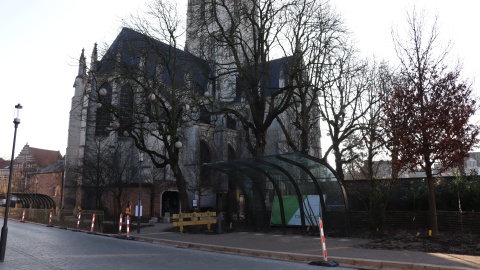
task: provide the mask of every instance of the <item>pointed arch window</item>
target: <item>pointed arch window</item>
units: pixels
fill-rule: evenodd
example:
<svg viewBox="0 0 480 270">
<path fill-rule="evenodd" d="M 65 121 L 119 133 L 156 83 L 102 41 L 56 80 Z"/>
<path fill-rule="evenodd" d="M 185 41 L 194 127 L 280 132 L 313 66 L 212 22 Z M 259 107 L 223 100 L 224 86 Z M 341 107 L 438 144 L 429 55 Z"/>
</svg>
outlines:
<svg viewBox="0 0 480 270">
<path fill-rule="evenodd" d="M 184 78 L 185 82 L 185 87 L 190 90 L 194 89 L 193 88 L 193 85 L 192 76 L 190 72 L 188 70 L 185 74 Z"/>
<path fill-rule="evenodd" d="M 202 20 L 206 19 L 205 18 L 206 6 L 205 8 L 206 3 L 204 2 L 207 0 L 201 0 L 200 3 L 200 19 Z"/>
<path fill-rule="evenodd" d="M 237 18 L 239 16 L 240 12 L 240 1 L 238 0 L 234 0 L 234 14 Z"/>
<path fill-rule="evenodd" d="M 126 130 L 130 129 L 133 123 L 133 109 L 134 103 L 133 96 L 133 89 L 130 84 L 125 84 L 122 88 L 120 92 L 120 98 L 119 103 L 120 107 L 119 114 L 119 120 L 120 124 L 119 135 L 122 136 L 124 135 Z"/>
<path fill-rule="evenodd" d="M 107 106 L 110 105 L 112 100 L 112 87 L 107 82 L 100 87 L 98 98 L 99 98 L 99 106 L 96 111 L 95 132 L 95 136 L 107 136 L 109 132 L 108 128 L 110 125 L 111 119 L 111 115 Z"/>
<path fill-rule="evenodd" d="M 200 171 L 199 188 L 205 189 L 212 186 L 212 182 L 211 177 L 212 172 L 211 168 L 200 166 Z M 211 157 L 211 153 L 209 148 L 206 142 L 202 140 L 200 143 L 200 164 L 208 163 L 212 163 Z"/>
<path fill-rule="evenodd" d="M 281 70 L 279 76 L 279 88 L 281 88 L 285 87 L 285 81 L 284 72 L 285 71 Z"/>
<path fill-rule="evenodd" d="M 237 121 L 236 120 L 232 115 L 227 115 L 226 118 L 226 125 L 228 129 L 232 129 L 235 130 L 236 128 Z"/>
</svg>

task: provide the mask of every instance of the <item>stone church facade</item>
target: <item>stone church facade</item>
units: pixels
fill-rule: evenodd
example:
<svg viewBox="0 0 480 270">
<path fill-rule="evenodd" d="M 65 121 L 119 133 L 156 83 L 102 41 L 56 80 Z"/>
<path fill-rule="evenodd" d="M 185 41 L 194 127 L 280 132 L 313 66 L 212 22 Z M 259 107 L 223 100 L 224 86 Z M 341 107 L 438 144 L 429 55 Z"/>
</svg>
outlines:
<svg viewBox="0 0 480 270">
<path fill-rule="evenodd" d="M 121 102 L 123 84 L 121 80 L 108 80 L 101 74 L 110 74 L 105 70 L 117 68 L 104 56 L 100 59 L 95 45 L 88 68 L 84 50 L 80 56 L 78 74 L 75 80 L 70 117 L 66 158 L 65 193 L 65 209 L 80 204 L 83 209 L 95 209 L 99 202 L 106 211 L 111 214 L 122 212 L 127 203 L 131 203 L 133 208 L 140 199 L 143 207 L 143 216 L 161 217 L 169 213 L 177 213 L 181 209 L 174 178 L 170 168 L 156 168 L 150 160 L 136 149 L 133 140 L 110 119 L 103 118 L 99 113 L 103 108 L 96 102 L 99 91 L 105 89 L 106 96 L 110 98 L 112 103 Z M 202 164 L 220 161 L 240 159 L 250 157 L 245 144 L 244 130 L 239 123 L 226 117 L 206 117 L 185 124 L 182 140 L 178 142 L 181 164 L 187 182 L 191 184 L 198 180 Z M 203 91 L 214 99 L 240 107 L 245 107 L 238 95 L 237 83 L 235 75 L 218 77 L 214 82 L 207 82 L 203 75 L 205 71 L 204 64 L 208 66 L 209 74 L 218 73 L 231 56 L 220 47 L 216 48 L 216 44 L 206 33 L 200 29 L 198 20 L 205 19 L 202 15 L 209 8 L 202 0 L 190 0 L 188 5 L 186 42 L 185 51 L 178 51 L 179 55 L 196 60 L 198 64 L 182 69 L 179 75 L 187 85 L 189 80 L 196 79 L 196 83 L 202 86 Z M 196 201 L 202 200 L 202 209 L 216 209 L 220 194 L 225 194 L 229 187 L 226 176 L 216 173 L 212 173 L 212 185 L 202 194 L 189 190 L 189 198 L 194 209 Z M 126 175 L 117 177 L 130 180 L 121 188 L 102 188 L 114 180 L 100 181 L 108 167 L 89 167 L 92 162 L 98 164 L 117 158 L 111 166 L 122 167 Z M 267 135 L 266 155 L 271 155 L 289 152 L 283 133 L 278 123 L 274 122 Z M 134 40 L 141 38 L 142 34 L 124 27 L 105 54 L 115 50 L 117 57 L 122 58 L 121 50 L 129 46 L 136 46 Z M 270 61 L 274 87 L 280 87 L 285 83 L 284 72 L 288 57 Z M 309 155 L 320 157 L 320 139 L 309 149 Z M 160 142 L 150 139 L 151 148 L 161 152 L 166 150 Z M 154 41 L 158 49 L 168 49 L 168 45 L 158 41 Z M 120 157 L 112 157 L 112 153 L 118 151 Z M 164 76 L 158 72 L 153 76 Z M 102 151 L 109 152 L 104 156 Z M 238 0 L 231 3 L 236 5 Z"/>
</svg>

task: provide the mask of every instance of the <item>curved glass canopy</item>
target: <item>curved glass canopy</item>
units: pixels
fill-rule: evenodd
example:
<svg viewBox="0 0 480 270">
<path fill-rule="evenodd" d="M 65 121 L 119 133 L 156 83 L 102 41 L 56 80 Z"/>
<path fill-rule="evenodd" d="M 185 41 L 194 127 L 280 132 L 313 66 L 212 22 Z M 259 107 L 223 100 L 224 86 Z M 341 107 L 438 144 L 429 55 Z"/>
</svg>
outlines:
<svg viewBox="0 0 480 270">
<path fill-rule="evenodd" d="M 285 226 L 301 226 L 303 233 L 306 226 L 318 226 L 318 217 L 321 217 L 325 225 L 329 224 L 339 229 L 348 229 L 349 225 L 347 218 L 348 204 L 345 190 L 342 183 L 337 179 L 335 171 L 323 160 L 301 153 L 284 154 L 248 159 L 202 164 L 205 166 L 228 175 L 229 180 L 235 183 L 243 194 L 245 203 L 245 219 L 251 225 L 255 225 L 265 229 L 270 226 L 281 225 L 285 230 Z"/>
</svg>

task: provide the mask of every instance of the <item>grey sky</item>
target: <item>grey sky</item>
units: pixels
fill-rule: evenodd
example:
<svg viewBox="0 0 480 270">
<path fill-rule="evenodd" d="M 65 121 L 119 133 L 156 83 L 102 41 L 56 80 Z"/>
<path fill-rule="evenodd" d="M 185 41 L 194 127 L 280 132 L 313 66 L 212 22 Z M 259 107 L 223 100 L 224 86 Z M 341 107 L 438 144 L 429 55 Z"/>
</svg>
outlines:
<svg viewBox="0 0 480 270">
<path fill-rule="evenodd" d="M 64 154 L 67 144 L 68 120 L 74 80 L 78 70 L 78 58 L 83 47 L 89 62 L 91 51 L 95 42 L 101 43 L 113 41 L 120 28 L 120 19 L 144 6 L 143 1 L 119 0 L 85 0 L 81 1 L 61 0 L 22 0 L 16 1 L 0 0 L 0 81 L 1 95 L 0 102 L 0 157 L 10 159 L 13 134 L 13 114 L 15 105 L 20 102 L 24 107 L 17 137 L 16 155 L 26 143 L 33 147 L 56 150 Z M 427 0 L 419 1 L 361 0 L 331 0 L 331 2 L 343 16 L 348 27 L 357 41 L 358 47 L 367 58 L 375 55 L 377 59 L 388 59 L 394 61 L 395 54 L 393 48 L 390 32 L 392 25 L 404 25 L 405 10 L 409 10 L 415 5 L 419 8 L 424 8 L 432 15 L 439 14 L 440 32 L 445 39 L 451 39 L 454 43 L 453 54 L 464 62 L 464 75 L 474 81 L 479 72 L 480 53 L 477 47 L 476 29 L 480 24 L 477 1 L 441 1 Z M 186 6 L 186 0 L 180 0 L 177 4 Z"/>
</svg>

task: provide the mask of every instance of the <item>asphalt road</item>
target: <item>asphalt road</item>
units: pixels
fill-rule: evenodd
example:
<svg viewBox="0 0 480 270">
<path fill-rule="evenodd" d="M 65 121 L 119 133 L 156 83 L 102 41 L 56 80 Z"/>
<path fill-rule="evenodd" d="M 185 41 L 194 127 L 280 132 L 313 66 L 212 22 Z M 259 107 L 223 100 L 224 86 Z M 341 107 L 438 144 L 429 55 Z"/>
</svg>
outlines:
<svg viewBox="0 0 480 270">
<path fill-rule="evenodd" d="M 257 258 L 178 248 L 157 244 L 133 241 L 73 231 L 14 221 L 9 221 L 6 253 L 4 262 L 0 262 L 0 269 L 86 269 L 90 270 L 99 269 L 209 269 L 301 269 L 322 269 L 323 267 L 309 265 L 304 263 L 298 263 Z M 3 219 L 0 219 L 0 225 L 3 225 Z M 336 267 L 337 270 L 346 268 Z"/>
</svg>

